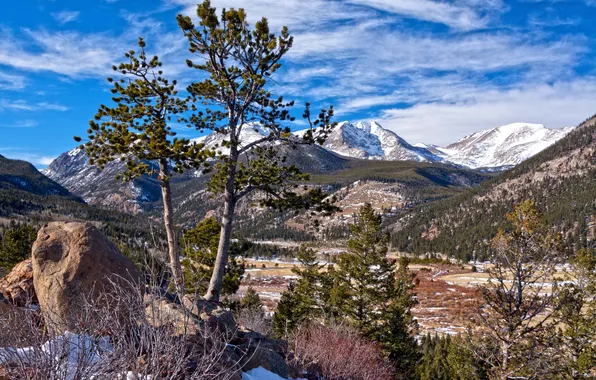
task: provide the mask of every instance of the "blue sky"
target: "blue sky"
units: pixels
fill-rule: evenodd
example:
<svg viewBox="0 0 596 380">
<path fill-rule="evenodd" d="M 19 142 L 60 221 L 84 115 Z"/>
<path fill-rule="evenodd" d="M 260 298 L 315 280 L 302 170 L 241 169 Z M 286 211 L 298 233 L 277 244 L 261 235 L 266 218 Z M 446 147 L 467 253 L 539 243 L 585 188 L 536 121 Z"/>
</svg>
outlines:
<svg viewBox="0 0 596 380">
<path fill-rule="evenodd" d="M 276 30 L 287 24 L 295 38 L 294 47 L 285 59 L 283 69 L 276 74 L 274 91 L 302 104 L 308 100 L 318 107 L 335 105 L 338 120 L 376 120 L 411 142 L 446 144 L 472 132 L 514 122 L 541 123 L 554 128 L 575 125 L 596 112 L 596 0 L 235 0 L 211 0 L 216 7 L 244 7 L 252 21 L 265 15 Z M 197 0 L 24 0 L 5 2 L 0 18 L 0 154 L 8 157 L 25 159 L 42 168 L 59 154 L 76 146 L 71 136 L 83 135 L 99 104 L 111 102 L 106 79 L 112 64 L 120 62 L 124 52 L 134 48 L 138 36 L 145 37 L 149 50 L 162 58 L 168 76 L 186 85 L 199 77 L 197 72 L 186 69 L 187 45 L 174 20 L 177 13 L 194 14 Z M 179 132 L 188 137 L 199 136 L 196 132 L 186 130 Z"/>
</svg>

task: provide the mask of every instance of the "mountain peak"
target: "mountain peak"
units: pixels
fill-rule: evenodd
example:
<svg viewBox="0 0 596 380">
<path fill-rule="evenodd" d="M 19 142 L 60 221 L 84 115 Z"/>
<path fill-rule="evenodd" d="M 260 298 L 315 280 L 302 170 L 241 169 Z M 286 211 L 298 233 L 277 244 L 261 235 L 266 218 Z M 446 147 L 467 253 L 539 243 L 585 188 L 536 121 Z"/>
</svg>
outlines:
<svg viewBox="0 0 596 380">
<path fill-rule="evenodd" d="M 485 130 L 469 135 L 446 147 L 441 149 L 447 156 L 446 160 L 453 163 L 474 168 L 489 167 L 506 167 L 515 165 L 543 150 L 565 136 L 573 128 L 557 129 L 550 129 L 541 124 L 516 122 L 491 129 Z"/>
<path fill-rule="evenodd" d="M 384 128 L 376 121 L 361 121 L 352 123 L 348 121 L 342 121 L 330 134 L 324 145 L 325 148 L 341 155 L 356 158 L 380 160 L 393 160 L 397 161 L 406 160 L 426 162 L 446 162 L 473 168 L 500 168 L 515 165 L 548 147 L 566 135 L 573 128 L 559 129 L 550 129 L 541 124 L 518 122 L 505 125 L 471 134 L 443 148 L 423 143 L 411 144 L 392 131 Z M 303 131 L 295 132 L 299 137 Z"/>
</svg>

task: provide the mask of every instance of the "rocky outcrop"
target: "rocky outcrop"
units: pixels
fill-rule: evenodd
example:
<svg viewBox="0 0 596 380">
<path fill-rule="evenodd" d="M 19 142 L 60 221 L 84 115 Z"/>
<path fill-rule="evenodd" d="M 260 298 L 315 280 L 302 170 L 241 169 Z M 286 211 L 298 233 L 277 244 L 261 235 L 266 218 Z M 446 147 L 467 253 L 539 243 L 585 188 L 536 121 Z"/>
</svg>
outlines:
<svg viewBox="0 0 596 380">
<path fill-rule="evenodd" d="M 196 315 L 205 323 L 206 327 L 212 331 L 216 331 L 223 335 L 228 339 L 232 339 L 235 335 L 238 328 L 232 312 L 222 308 L 212 302 L 203 300 L 202 298 L 188 295 L 183 296 L 183 304 L 192 314 Z"/>
<path fill-rule="evenodd" d="M 18 264 L 12 269 L 10 273 L 0 280 L 0 293 L 11 303 L 17 306 L 23 307 L 38 303 L 37 302 L 36 294 L 34 289 L 33 272 L 32 261 L 29 259 Z"/>
<path fill-rule="evenodd" d="M 263 348 L 256 346 L 249 346 L 245 351 L 246 353 L 243 358 L 242 365 L 242 370 L 245 372 L 255 368 L 261 367 L 278 375 L 283 378 L 288 378 L 289 369 L 287 364 L 281 355 L 277 352 L 268 348 Z"/>
<path fill-rule="evenodd" d="M 200 335 L 202 326 L 202 322 L 198 316 L 192 313 L 179 303 L 174 295 L 163 291 L 158 288 L 148 288 L 145 293 L 144 297 L 145 315 L 149 324 L 157 328 L 167 328 L 172 334 L 182 336 L 189 336 Z"/>
<path fill-rule="evenodd" d="M 129 291 L 136 291 L 134 287 L 140 283 L 141 275 L 132 262 L 121 253 L 96 227 L 89 223 L 65 222 L 55 222 L 42 227 L 32 248 L 32 261 L 34 284 L 42 313 L 54 323 L 58 329 L 78 330 L 77 314 L 84 303 L 93 302 L 95 310 L 106 310 L 122 307 L 115 303 L 123 297 L 109 297 L 119 291 L 121 296 Z"/>
</svg>

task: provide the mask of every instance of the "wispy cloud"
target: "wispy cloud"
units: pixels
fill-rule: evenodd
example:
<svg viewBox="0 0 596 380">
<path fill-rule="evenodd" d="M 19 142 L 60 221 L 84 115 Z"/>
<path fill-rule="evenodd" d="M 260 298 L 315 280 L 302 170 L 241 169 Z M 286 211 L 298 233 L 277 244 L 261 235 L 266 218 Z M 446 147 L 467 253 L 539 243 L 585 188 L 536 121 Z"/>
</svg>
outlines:
<svg viewBox="0 0 596 380">
<path fill-rule="evenodd" d="M 28 152 L 25 148 L 9 147 L 0 147 L 0 153 L 7 158 L 26 161 L 31 163 L 38 167 L 44 167 L 50 164 L 50 163 L 57 157 Z"/>
<path fill-rule="evenodd" d="M 425 0 L 348 0 L 350 3 L 363 5 L 389 12 L 420 20 L 443 24 L 456 29 L 467 30 L 479 29 L 486 27 L 489 21 L 489 17 L 481 15 L 478 11 L 480 7 L 472 7 L 467 4 L 462 4 Z"/>
<path fill-rule="evenodd" d="M 0 72 L 0 90 L 21 90 L 25 88 L 27 82 L 25 77 L 21 75 L 11 74 Z"/>
<path fill-rule="evenodd" d="M 41 103 L 37 103 L 37 107 L 38 107 L 45 110 L 50 110 L 59 111 L 63 112 L 68 110 L 69 108 L 65 106 L 59 104 L 53 103 L 43 102 L 39 102 Z"/>
<path fill-rule="evenodd" d="M 29 128 L 37 126 L 39 124 L 36 120 L 28 119 L 26 120 L 16 121 L 13 123 L 4 124 L 0 124 L 0 127 L 13 128 Z"/>
<path fill-rule="evenodd" d="M 77 20 L 81 12 L 77 11 L 60 11 L 62 12 L 51 13 L 52 17 L 59 23 L 63 25 L 64 24 Z"/>
<path fill-rule="evenodd" d="M 471 132 L 516 122 L 531 122 L 544 124 L 548 127 L 557 128 L 576 125 L 588 116 L 594 114 L 594 93 L 596 93 L 596 78 L 584 78 L 584 79 L 545 85 L 527 86 L 505 90 L 480 88 L 455 102 L 437 102 L 421 103 L 408 108 L 394 108 L 384 110 L 378 118 L 382 125 L 386 126 L 410 141 L 420 141 L 442 145 L 452 142 L 462 136 Z"/>
<path fill-rule="evenodd" d="M 29 102 L 24 100 L 20 100 L 0 99 L 0 111 L 4 110 L 27 111 L 45 111 L 43 110 L 59 111 L 63 112 L 68 110 L 69 108 L 65 106 L 56 103 L 40 102 Z"/>
<path fill-rule="evenodd" d="M 44 30 L 33 31 L 28 29 L 23 30 L 22 36 L 18 37 L 9 29 L 0 30 L 0 64 L 14 67 L 19 69 L 37 72 L 47 71 L 70 77 L 93 76 L 107 73 L 110 66 L 117 56 L 121 54 L 122 48 L 116 41 L 107 35 L 99 34 L 84 34 L 72 31 L 64 32 L 52 32 Z"/>
</svg>

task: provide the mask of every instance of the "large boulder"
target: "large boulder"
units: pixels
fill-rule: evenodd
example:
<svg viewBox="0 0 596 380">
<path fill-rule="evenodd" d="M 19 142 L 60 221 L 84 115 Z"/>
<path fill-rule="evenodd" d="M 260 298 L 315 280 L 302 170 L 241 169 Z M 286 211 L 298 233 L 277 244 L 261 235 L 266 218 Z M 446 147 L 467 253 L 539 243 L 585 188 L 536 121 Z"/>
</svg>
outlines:
<svg viewBox="0 0 596 380">
<path fill-rule="evenodd" d="M 34 288 L 32 263 L 30 259 L 28 259 L 18 264 L 4 277 L 0 281 L 0 293 L 11 303 L 17 306 L 22 307 L 29 306 L 37 303 L 37 300 Z"/>
<path fill-rule="evenodd" d="M 40 230 L 32 248 L 32 261 L 34 285 L 42 313 L 58 330 L 78 331 L 81 327 L 81 319 L 88 323 L 91 314 L 110 310 L 116 313 L 124 312 L 127 296 L 137 291 L 142 278 L 140 273 L 132 262 L 122 254 L 96 227 L 89 223 L 67 222 L 54 222 L 45 226 Z M 93 305 L 90 312 L 89 304 Z M 81 307 L 87 308 L 84 312 Z"/>
</svg>

